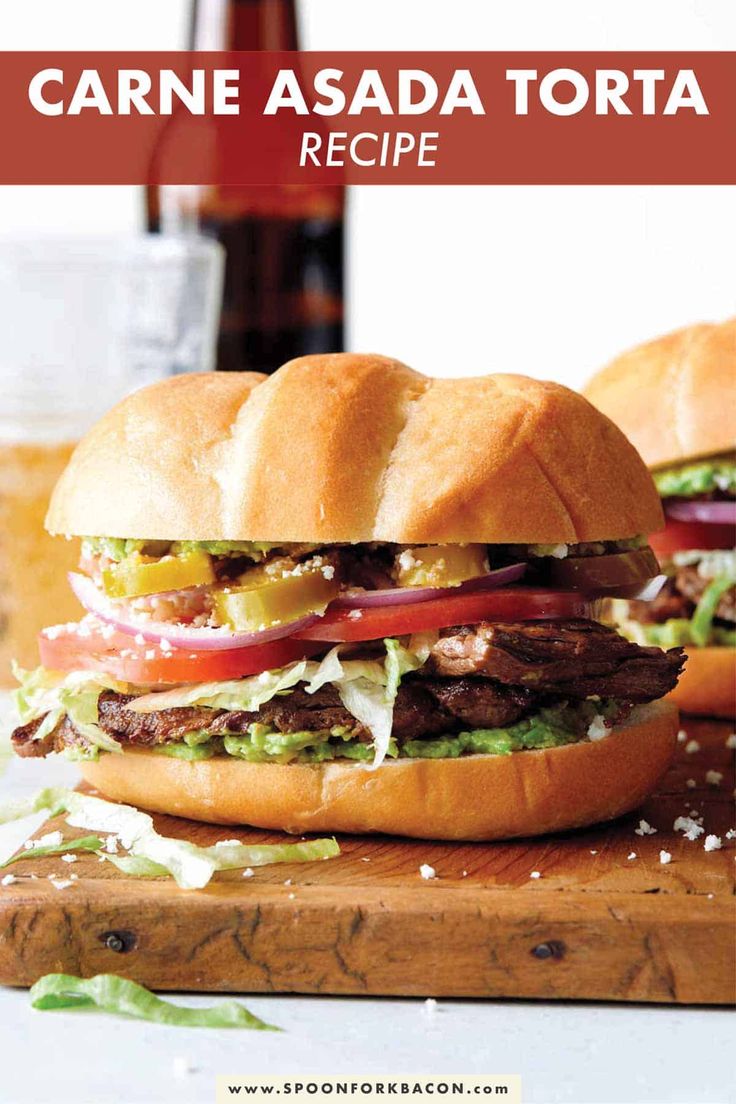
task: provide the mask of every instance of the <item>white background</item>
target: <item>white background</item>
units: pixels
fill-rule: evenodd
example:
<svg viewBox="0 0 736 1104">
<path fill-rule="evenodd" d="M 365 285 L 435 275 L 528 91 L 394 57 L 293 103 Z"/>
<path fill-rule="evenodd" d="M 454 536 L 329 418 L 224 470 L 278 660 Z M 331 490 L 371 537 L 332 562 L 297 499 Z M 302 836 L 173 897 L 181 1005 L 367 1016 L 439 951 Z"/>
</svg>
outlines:
<svg viewBox="0 0 736 1104">
<path fill-rule="evenodd" d="M 392 354 L 431 374 L 454 375 L 510 369 L 579 386 L 589 374 L 626 346 L 685 323 L 732 314 L 735 304 L 736 188 L 500 188 L 372 187 L 353 190 L 350 204 L 349 347 Z M 300 8 L 304 46 L 313 49 L 723 49 L 736 47 L 736 0 L 325 0 L 304 0 Z M 0 13 L 0 42 L 4 49 L 181 48 L 186 42 L 186 0 L 6 0 Z M 143 207 L 135 188 L 39 189 L 8 189 L 0 208 L 0 234 L 11 229 L 97 232 L 137 228 Z"/>
<path fill-rule="evenodd" d="M 511 369 L 575 384 L 623 347 L 669 327 L 734 311 L 735 189 L 635 188 L 363 188 L 351 196 L 349 314 L 351 347 L 393 353 L 426 372 L 447 375 Z M 214 1073 L 517 1072 L 524 1076 L 524 1100 L 540 1102 L 727 1104 L 733 1052 L 725 1011 L 701 1009 L 501 1002 L 442 1002 L 434 1018 L 425 1015 L 423 1002 L 256 998 L 247 1001 L 256 1012 L 288 1029 L 285 1036 L 166 1029 L 74 1013 L 33 1013 L 23 992 L 0 990 L 0 1096 L 5 1104 L 149 1104 L 152 1100 L 210 1101 Z M 378 0 L 308 0 L 302 6 L 304 46 L 315 49 L 710 49 L 736 47 L 736 0 Z M 0 6 L 0 46 L 4 49 L 178 48 L 184 45 L 185 15 L 183 0 L 5 0 Z M 133 189 L 23 189 L 5 189 L 0 198 L 0 234 L 15 231 L 68 233 L 135 230 L 141 222 L 141 196 Z M 67 763 L 14 762 L 0 788 L 18 793 L 73 774 Z M 0 852 L 6 853 L 22 839 L 15 827 L 0 833 Z M 176 1081 L 173 1063 L 184 1057 L 195 1071 Z"/>
</svg>

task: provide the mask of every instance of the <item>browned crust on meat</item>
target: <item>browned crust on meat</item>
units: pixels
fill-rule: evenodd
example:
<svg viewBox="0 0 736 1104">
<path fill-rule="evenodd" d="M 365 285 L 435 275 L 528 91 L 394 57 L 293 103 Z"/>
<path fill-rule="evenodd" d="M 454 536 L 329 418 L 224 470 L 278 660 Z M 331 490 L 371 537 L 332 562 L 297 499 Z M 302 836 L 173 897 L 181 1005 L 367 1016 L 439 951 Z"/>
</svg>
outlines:
<svg viewBox="0 0 736 1104">
<path fill-rule="evenodd" d="M 578 699 L 594 695 L 636 702 L 649 701 L 661 697 L 674 687 L 684 662 L 683 649 L 675 648 L 666 652 L 657 647 L 644 647 L 629 641 L 612 628 L 587 620 L 561 622 L 547 621 L 521 623 L 484 622 L 451 630 L 433 647 L 428 666 L 432 673 L 448 676 L 483 675 L 507 684 Z"/>
</svg>

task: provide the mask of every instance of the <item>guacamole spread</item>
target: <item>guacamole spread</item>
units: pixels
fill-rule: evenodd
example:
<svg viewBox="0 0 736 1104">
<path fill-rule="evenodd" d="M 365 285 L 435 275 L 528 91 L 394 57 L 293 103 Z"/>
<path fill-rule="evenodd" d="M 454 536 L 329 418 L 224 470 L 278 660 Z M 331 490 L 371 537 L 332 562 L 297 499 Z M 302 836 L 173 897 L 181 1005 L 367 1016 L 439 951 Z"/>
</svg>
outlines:
<svg viewBox="0 0 736 1104">
<path fill-rule="evenodd" d="M 455 758 L 470 754 L 507 755 L 517 751 L 555 747 L 580 741 L 595 733 L 600 737 L 619 711 L 616 701 L 589 701 L 570 704 L 564 703 L 548 707 L 505 728 L 478 729 L 426 739 L 411 740 L 400 745 L 392 738 L 387 754 L 391 758 Z M 253 762 L 269 762 L 284 764 L 291 762 L 314 763 L 343 758 L 371 762 L 375 752 L 371 744 L 357 739 L 351 729 L 343 726 L 324 731 L 280 732 L 264 724 L 254 723 L 248 726 L 247 732 L 214 737 L 196 732 L 187 733 L 183 740 L 158 746 L 154 749 L 157 753 L 192 760 L 207 759 L 217 755 L 227 755 Z"/>
<path fill-rule="evenodd" d="M 736 493 L 736 459 L 732 458 L 722 457 L 665 469 L 653 473 L 654 482 L 661 497 L 691 497 L 719 490 L 728 493 Z"/>
</svg>

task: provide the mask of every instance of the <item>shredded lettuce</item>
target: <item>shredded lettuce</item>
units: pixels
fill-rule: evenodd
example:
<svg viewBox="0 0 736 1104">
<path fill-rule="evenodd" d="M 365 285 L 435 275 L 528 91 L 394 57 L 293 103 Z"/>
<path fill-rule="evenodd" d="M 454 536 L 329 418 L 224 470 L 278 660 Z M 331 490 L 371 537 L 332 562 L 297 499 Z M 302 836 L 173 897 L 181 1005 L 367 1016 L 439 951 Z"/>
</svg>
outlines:
<svg viewBox="0 0 736 1104">
<path fill-rule="evenodd" d="M 301 660 L 282 668 L 243 678 L 227 681 L 191 684 L 166 691 L 154 692 L 140 696 L 128 706 L 133 712 L 146 713 L 167 709 L 195 705 L 224 710 L 254 712 L 276 695 L 292 688 L 304 678 L 310 665 L 307 660 Z"/>
<path fill-rule="evenodd" d="M 184 1007 L 162 999 L 144 987 L 128 979 L 112 974 L 99 975 L 86 979 L 64 974 L 51 974 L 43 976 L 31 987 L 30 994 L 32 1007 L 39 1010 L 52 1010 L 94 1006 L 103 1011 L 172 1026 L 235 1027 L 259 1030 L 281 1030 L 262 1021 L 238 1002 L 230 1000 L 205 1008 Z"/>
<path fill-rule="evenodd" d="M 34 846 L 24 849 L 0 864 L 1 869 L 25 859 L 37 858 L 77 851 L 98 851 L 104 843 L 99 837 L 91 835 L 59 843 Z"/>
<path fill-rule="evenodd" d="M 100 851 L 98 857 L 110 862 L 118 869 L 130 877 L 166 877 L 170 875 L 167 868 L 142 856 L 132 855 L 121 855 Z"/>
<path fill-rule="evenodd" d="M 13 672 L 19 684 L 13 695 L 13 702 L 21 724 L 25 725 L 44 715 L 44 719 L 33 739 L 40 740 L 53 730 L 66 714 L 91 747 L 110 752 L 122 752 L 122 746 L 99 727 L 98 705 L 100 694 L 107 689 L 122 693 L 129 692 L 129 685 L 102 674 L 87 671 L 57 672 L 40 666 L 31 671 L 26 671 L 14 664 Z"/>
<path fill-rule="evenodd" d="M 145 869 L 149 875 L 153 864 L 173 877 L 180 888 L 188 889 L 204 888 L 217 870 L 284 862 L 301 862 L 328 859 L 341 852 L 335 839 L 320 839 L 298 843 L 266 845 L 248 845 L 233 841 L 221 841 L 209 848 L 199 847 L 186 841 L 163 836 L 155 831 L 151 816 L 130 806 L 113 803 L 73 791 L 56 788 L 44 790 L 22 803 L 18 802 L 9 810 L 0 809 L 0 823 L 10 819 L 18 819 L 45 808 L 55 815 L 65 812 L 68 825 L 117 836 L 133 858 L 146 860 Z M 98 838 L 94 848 L 98 850 L 102 843 Z"/>
<path fill-rule="evenodd" d="M 65 804 L 69 791 L 62 787 L 50 787 L 43 789 L 28 797 L 12 799 L 0 805 L 0 825 L 26 818 L 40 811 L 47 811 L 52 818 L 65 810 Z"/>
</svg>

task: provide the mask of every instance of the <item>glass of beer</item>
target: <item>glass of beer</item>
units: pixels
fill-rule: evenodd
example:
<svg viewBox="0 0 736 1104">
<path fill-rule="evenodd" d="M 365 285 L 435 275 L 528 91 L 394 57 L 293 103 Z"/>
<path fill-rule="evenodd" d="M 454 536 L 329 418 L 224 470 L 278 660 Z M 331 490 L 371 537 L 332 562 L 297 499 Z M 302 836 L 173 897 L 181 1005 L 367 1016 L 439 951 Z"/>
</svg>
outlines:
<svg viewBox="0 0 736 1104">
<path fill-rule="evenodd" d="M 65 578 L 78 559 L 78 541 L 46 535 L 43 524 L 51 491 L 80 437 L 102 413 L 131 390 L 170 373 L 213 368 L 222 289 L 223 251 L 217 243 L 196 237 L 169 238 L 158 234 L 122 239 L 0 239 L 0 561 L 0 687 L 12 685 L 11 659 L 28 668 L 37 665 L 36 635 L 44 625 L 77 619 L 81 613 Z"/>
</svg>

